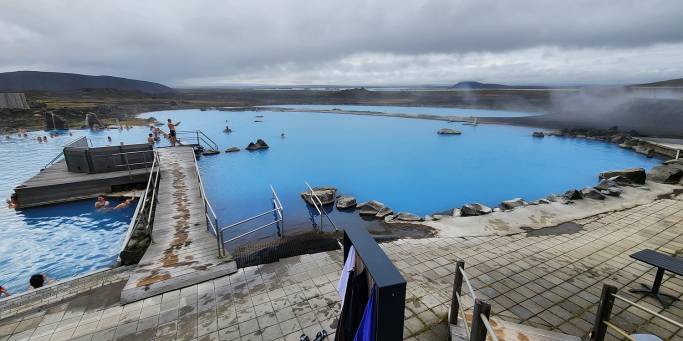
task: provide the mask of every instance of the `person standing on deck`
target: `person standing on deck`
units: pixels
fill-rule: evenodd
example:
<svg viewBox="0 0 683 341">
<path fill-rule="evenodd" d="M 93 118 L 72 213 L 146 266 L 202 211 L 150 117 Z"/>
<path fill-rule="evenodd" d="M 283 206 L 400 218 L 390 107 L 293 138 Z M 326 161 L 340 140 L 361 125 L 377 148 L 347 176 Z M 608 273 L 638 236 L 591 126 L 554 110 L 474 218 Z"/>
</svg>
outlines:
<svg viewBox="0 0 683 341">
<path fill-rule="evenodd" d="M 174 124 L 170 118 L 168 120 L 167 119 L 168 123 L 167 125 L 169 129 L 169 139 L 171 143 L 171 146 L 175 147 L 177 140 L 176 127 L 182 122 L 178 122 Z"/>
</svg>

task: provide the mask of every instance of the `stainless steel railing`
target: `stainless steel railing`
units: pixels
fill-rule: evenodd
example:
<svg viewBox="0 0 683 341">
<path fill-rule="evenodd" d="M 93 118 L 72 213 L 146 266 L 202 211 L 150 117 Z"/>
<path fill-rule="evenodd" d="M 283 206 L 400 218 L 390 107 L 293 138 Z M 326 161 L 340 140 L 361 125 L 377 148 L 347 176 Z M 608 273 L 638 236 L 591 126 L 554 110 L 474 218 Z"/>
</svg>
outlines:
<svg viewBox="0 0 683 341">
<path fill-rule="evenodd" d="M 150 168 L 151 170 L 146 187 L 143 193 L 140 197 L 138 204 L 135 210 L 128 230 L 123 242 L 121 251 L 125 250 L 133 232 L 142 224 L 146 232 L 151 239 L 153 222 L 153 216 L 158 198 L 158 187 L 160 179 L 160 168 L 159 164 L 160 160 L 157 152 L 153 151 L 154 155 L 152 163 Z"/>
<path fill-rule="evenodd" d="M 321 200 L 306 180 L 305 184 L 309 190 L 314 207 L 320 216 L 320 230 L 323 231 L 323 223 L 325 217 L 330 223 L 335 231 L 339 231 L 336 225 L 325 211 Z"/>
<path fill-rule="evenodd" d="M 278 196 L 273 186 L 270 186 L 272 197 L 272 201 L 274 208 L 251 217 L 242 220 L 219 229 L 219 237 L 224 249 L 226 244 L 229 243 L 266 228 L 273 225 L 277 225 L 280 238 L 284 238 L 284 209 Z M 224 232 L 246 223 L 267 215 L 275 213 L 275 220 L 252 229 L 246 232 L 240 234 L 227 240 L 224 240 Z"/>
<path fill-rule="evenodd" d="M 208 232 L 213 234 L 217 239 L 217 247 L 218 253 L 221 258 L 226 256 L 226 253 L 223 247 L 222 237 L 218 230 L 218 218 L 206 194 L 204 187 L 204 182 L 202 178 L 201 173 L 199 169 L 196 153 L 194 157 L 195 165 L 195 171 L 198 179 L 200 191 L 200 195 L 202 198 L 204 209 L 204 214 L 207 225 Z"/>
<path fill-rule="evenodd" d="M 208 136 L 200 130 L 196 130 L 192 131 L 176 131 L 176 135 L 178 139 L 178 143 L 182 145 L 181 136 L 185 140 L 195 141 L 194 145 L 195 144 L 201 147 L 214 150 L 218 150 L 218 144 L 214 141 Z"/>
<path fill-rule="evenodd" d="M 490 305 L 482 300 L 478 299 L 472 285 L 468 275 L 464 269 L 464 262 L 458 261 L 456 264 L 456 268 L 451 305 L 448 315 L 448 320 L 450 324 L 458 325 L 458 316 L 462 319 L 465 339 L 471 341 L 482 341 L 486 340 L 488 334 L 493 341 L 499 340 L 490 322 Z M 464 303 L 461 294 L 461 289 L 464 281 L 468 289 L 468 293 L 474 302 L 472 306 L 467 308 L 473 310 L 472 318 L 469 324 L 465 312 Z"/>
<path fill-rule="evenodd" d="M 71 141 L 65 145 L 64 144 L 64 148 L 88 148 L 92 143 L 89 138 L 83 137 L 81 137 Z M 62 151 L 46 164 L 42 169 L 46 169 L 61 159 L 64 155 L 64 149 L 62 149 Z M 72 146 L 81 143 L 85 143 L 86 147 L 80 146 Z"/>
</svg>

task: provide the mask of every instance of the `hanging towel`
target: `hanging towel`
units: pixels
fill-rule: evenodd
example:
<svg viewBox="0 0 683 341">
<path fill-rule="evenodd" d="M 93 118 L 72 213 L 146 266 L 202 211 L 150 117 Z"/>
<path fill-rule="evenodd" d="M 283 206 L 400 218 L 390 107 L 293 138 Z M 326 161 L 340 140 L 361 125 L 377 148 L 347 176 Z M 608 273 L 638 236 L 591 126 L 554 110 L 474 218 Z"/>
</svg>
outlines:
<svg viewBox="0 0 683 341">
<path fill-rule="evenodd" d="M 356 255 L 354 246 L 351 246 L 349 250 L 348 255 L 346 261 L 342 270 L 341 276 L 338 285 L 337 290 L 341 300 L 343 306 L 347 285 L 349 280 L 349 274 L 355 269 L 355 265 Z"/>
<path fill-rule="evenodd" d="M 349 282 L 346 291 L 335 334 L 335 341 L 351 341 L 354 337 L 362 319 L 364 310 L 367 304 L 370 292 L 368 284 L 368 278 L 367 271 L 364 270 L 359 273 L 352 271 L 349 277 Z"/>
<path fill-rule="evenodd" d="M 354 341 L 374 341 L 374 327 L 375 300 L 376 286 L 373 286 L 371 295 L 365 308 L 362 319 L 355 334 Z"/>
</svg>

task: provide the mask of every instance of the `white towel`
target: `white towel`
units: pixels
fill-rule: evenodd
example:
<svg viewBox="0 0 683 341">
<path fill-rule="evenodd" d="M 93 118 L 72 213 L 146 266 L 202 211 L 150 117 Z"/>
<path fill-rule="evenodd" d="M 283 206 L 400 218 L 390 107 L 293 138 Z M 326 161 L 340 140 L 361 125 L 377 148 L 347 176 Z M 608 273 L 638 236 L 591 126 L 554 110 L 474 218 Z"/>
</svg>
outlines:
<svg viewBox="0 0 683 341">
<path fill-rule="evenodd" d="M 355 247 L 351 246 L 341 274 L 337 289 L 339 295 L 341 299 L 341 303 L 343 307 L 344 300 L 350 272 L 354 271 L 355 267 L 355 262 L 356 258 Z"/>
</svg>

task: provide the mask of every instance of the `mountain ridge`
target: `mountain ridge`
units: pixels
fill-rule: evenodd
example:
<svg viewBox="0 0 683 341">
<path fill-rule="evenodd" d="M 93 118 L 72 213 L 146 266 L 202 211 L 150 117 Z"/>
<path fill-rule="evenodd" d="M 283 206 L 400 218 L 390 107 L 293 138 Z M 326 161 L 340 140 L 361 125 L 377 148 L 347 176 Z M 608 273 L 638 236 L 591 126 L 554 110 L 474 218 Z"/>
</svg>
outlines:
<svg viewBox="0 0 683 341">
<path fill-rule="evenodd" d="M 72 73 L 51 72 L 37 71 L 14 71 L 8 72 L 0 73 L 0 91 L 11 92 L 40 91 L 53 91 L 57 92 L 68 91 L 75 91 L 83 89 L 112 89 L 126 91 L 138 91 L 148 93 L 158 93 L 173 92 L 173 89 L 162 84 L 153 82 L 112 76 L 103 75 L 97 76 Z"/>
</svg>

